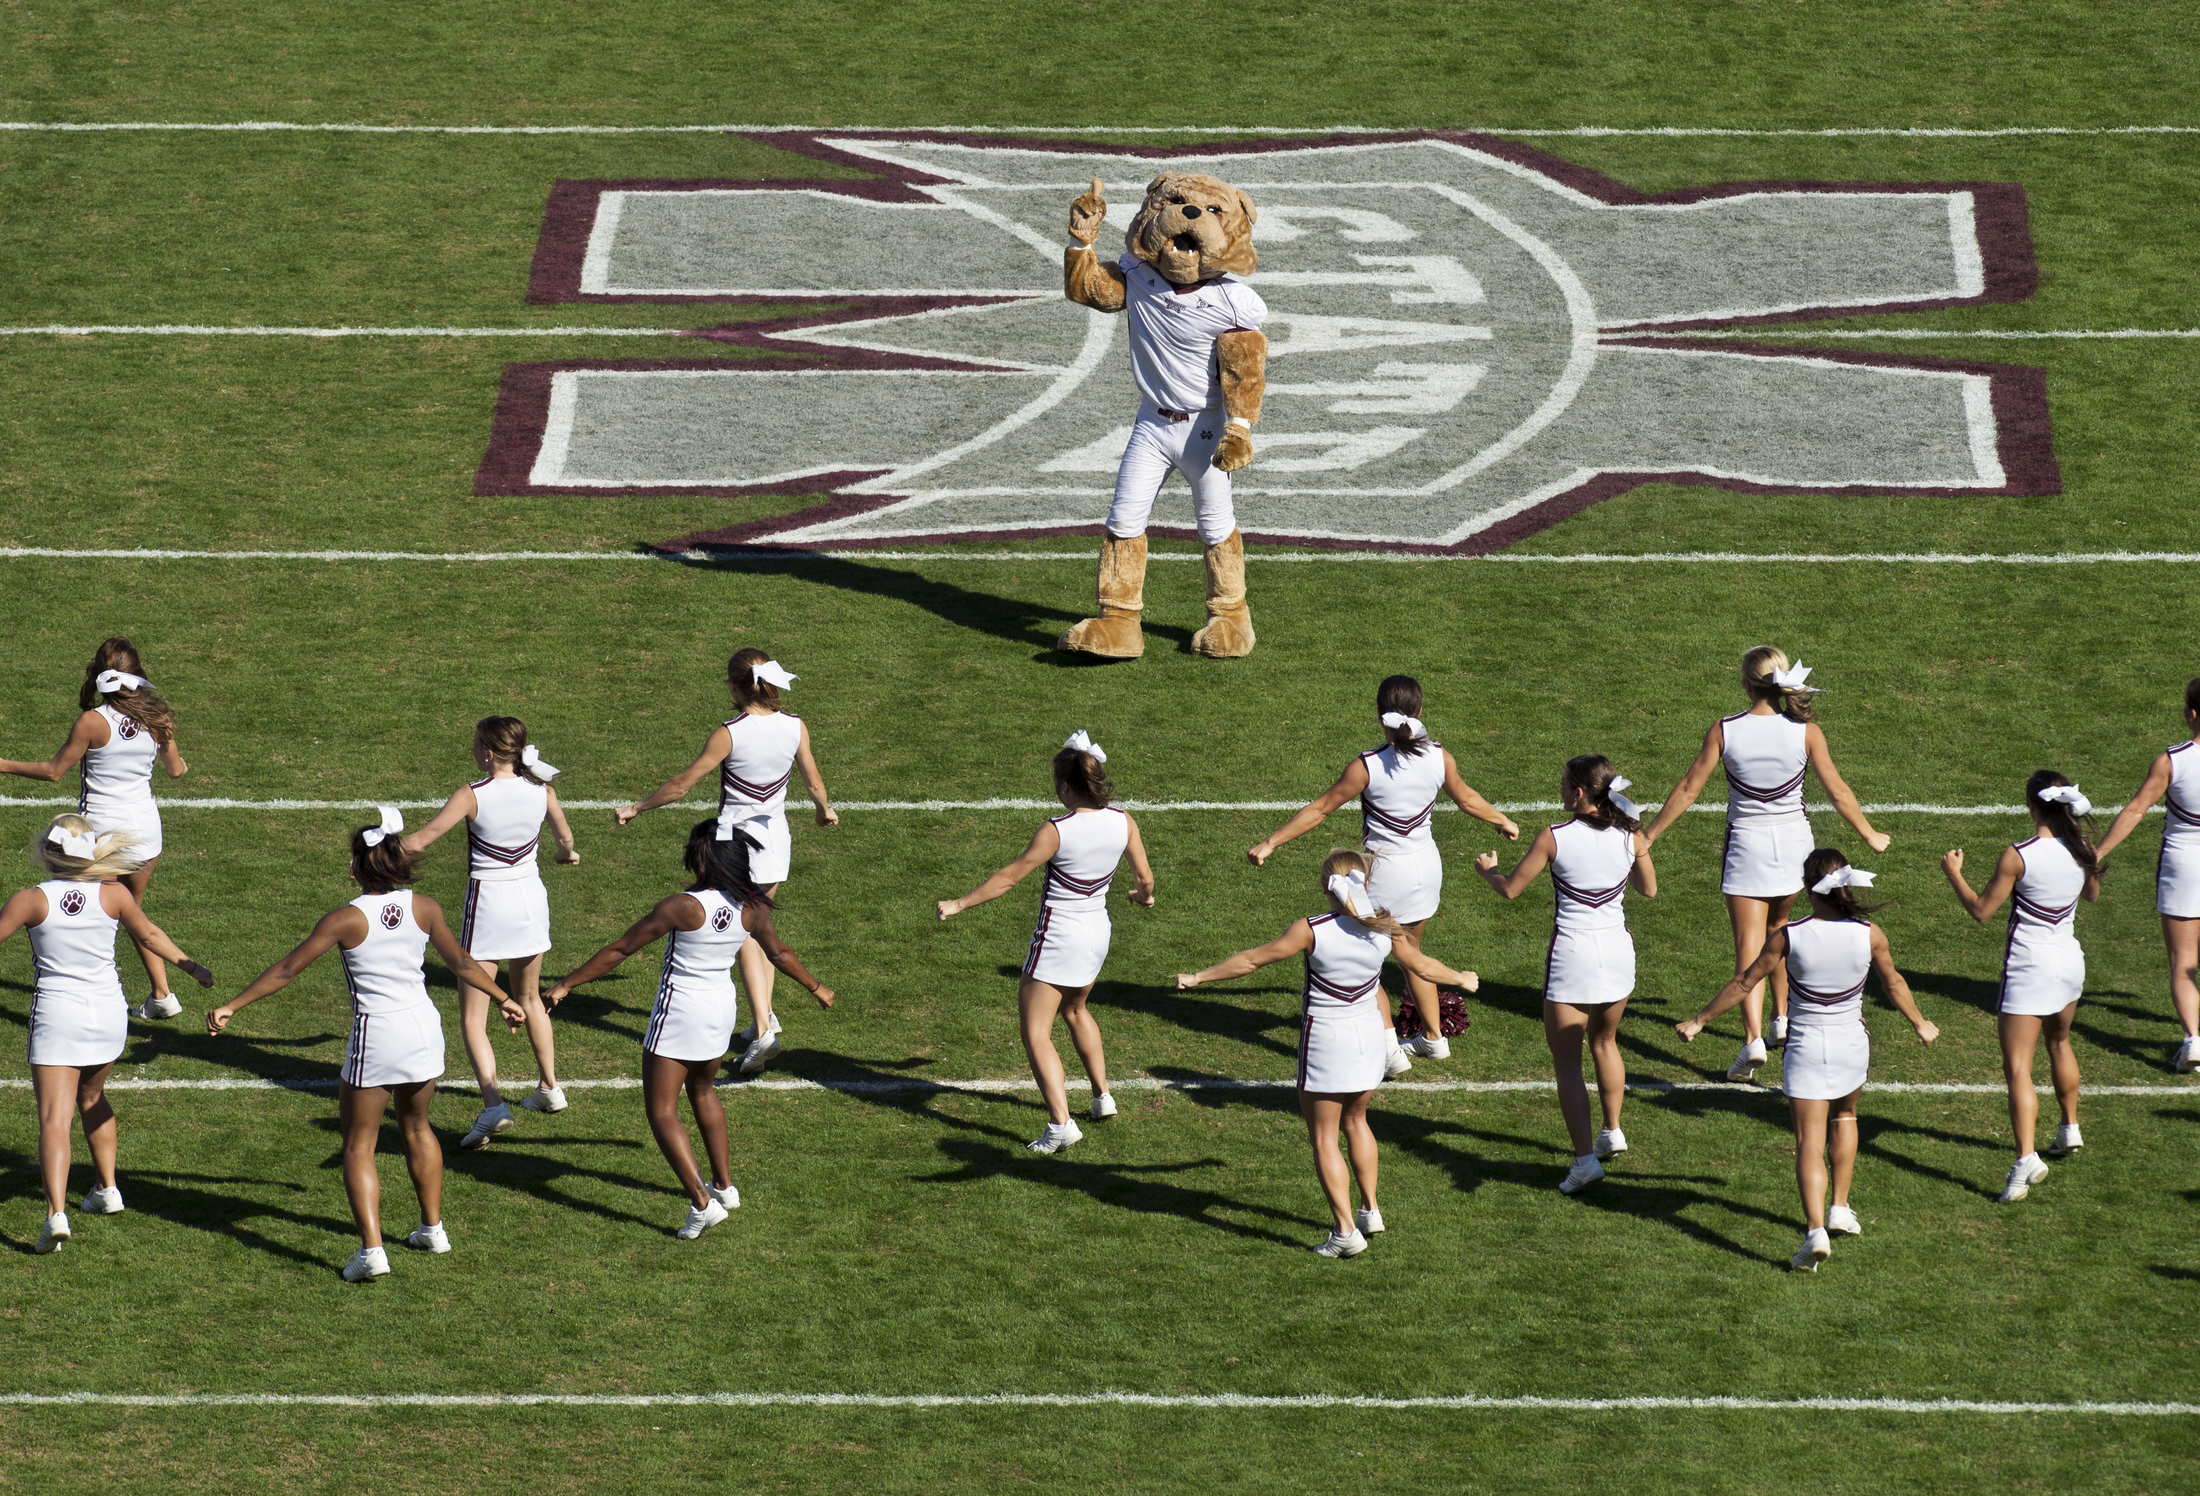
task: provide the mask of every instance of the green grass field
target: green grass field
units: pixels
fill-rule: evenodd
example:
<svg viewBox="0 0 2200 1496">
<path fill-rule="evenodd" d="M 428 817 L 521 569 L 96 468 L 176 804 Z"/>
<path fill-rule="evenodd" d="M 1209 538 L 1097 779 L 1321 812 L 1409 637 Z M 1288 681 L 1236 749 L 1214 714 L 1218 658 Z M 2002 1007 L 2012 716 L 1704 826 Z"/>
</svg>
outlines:
<svg viewBox="0 0 2200 1496">
<path fill-rule="evenodd" d="M 455 1149 L 474 1107 L 459 1046 L 437 1109 L 454 1251 L 353 1289 L 331 1094 L 348 1013 L 332 961 L 209 1040 L 197 1018 L 134 1027 L 117 1079 L 285 1085 L 117 1090 L 127 1215 L 85 1218 L 63 1254 L 30 1256 L 42 1208 L 24 1049 L 32 963 L 20 941 L 0 958 L 0 1395 L 1033 1394 L 2196 1402 L 2200 1087 L 2180 1087 L 2150 874 L 2158 817 L 2113 859 L 2104 899 L 2079 917 L 2090 965 L 2079 1052 L 2089 1097 L 2085 1149 L 2017 1207 L 1994 1205 L 2011 1142 L 1999 1092 L 1866 1094 L 1856 1198 L 1866 1231 L 1814 1277 L 1784 1271 L 1800 1225 L 1778 1085 L 1717 1088 L 1739 1020 L 1685 1047 L 1672 1031 L 1730 972 L 1713 815 L 1689 815 L 1658 848 L 1661 896 L 1629 905 L 1643 975 L 1626 1024 L 1631 1152 L 1581 1199 L 1555 1192 L 1570 1150 L 1549 1092 L 1387 1088 L 1375 1101 L 1389 1232 L 1348 1264 L 1313 1258 L 1324 1215 L 1289 1089 L 1294 1061 L 1296 968 L 1178 994 L 1170 982 L 1315 908 L 1315 862 L 1358 830 L 1350 810 L 1255 871 L 1241 855 L 1282 812 L 1142 810 L 1159 907 L 1122 905 L 1096 999 L 1124 1111 L 1054 1160 L 1022 1151 L 1044 1117 L 1031 1090 L 953 1090 L 1024 1074 L 1012 996 L 1033 890 L 938 925 L 930 910 L 1021 850 L 1038 811 L 852 810 L 829 832 L 800 817 L 780 928 L 842 999 L 828 1014 L 782 983 L 787 1053 L 768 1075 L 841 1088 L 728 1090 L 741 1212 L 696 1244 L 671 1239 L 683 1207 L 630 1089 L 600 1084 L 475 1155 Z M 2195 670 L 2191 564 L 1297 564 L 1254 557 L 1258 650 L 1236 663 L 1193 658 L 1200 568 L 1155 565 L 1141 663 L 1087 669 L 1050 648 L 1091 599 L 1090 543 L 920 547 L 931 559 L 673 563 L 634 554 L 654 541 L 804 507 L 814 498 L 474 497 L 501 368 L 515 359 L 740 357 L 662 338 L 0 337 L 0 547 L 598 552 L 604 559 L 521 564 L 9 558 L 0 755 L 51 752 L 91 644 L 123 631 L 182 715 L 186 798 L 433 801 L 470 776 L 469 726 L 490 711 L 525 716 L 571 801 L 632 799 L 688 760 L 720 712 L 722 659 L 752 641 L 787 661 L 833 797 L 850 802 L 1044 796 L 1051 748 L 1085 726 L 1134 801 L 1309 799 L 1368 741 L 1373 684 L 1395 670 L 1424 680 L 1429 724 L 1493 801 L 1549 802 L 1565 756 L 1599 750 L 1654 797 L 1685 769 L 1746 645 L 1770 639 L 1816 667 L 1835 756 L 1865 802 L 2007 806 L 2043 764 L 2117 805 L 2179 726 L 2176 695 Z M 2189 126 L 2200 26 L 2179 7 L 2056 3 L 1209 7 L 463 7 L 150 9 L 19 0 L 0 9 L 0 120 L 505 125 L 883 124 L 1069 128 L 1384 128 Z M 0 1406 L 0 1490 L 658 1490 L 674 1484 L 866 1493 L 1035 1486 L 1130 1490 L 2179 1491 L 2200 1448 L 2192 1415 L 1171 1406 Z M 555 178 L 832 176 L 815 162 L 724 134 L 467 135 L 0 131 L 0 325 L 696 328 L 771 308 L 524 304 L 529 264 Z M 1532 537 L 1513 554 L 2193 551 L 2191 406 L 2200 340 L 1946 340 L 1839 345 L 2044 368 L 2065 492 L 2050 498 L 1833 499 L 1651 484 Z M 2193 133 L 1992 137 L 1534 137 L 1530 142 L 1648 192 L 1734 179 L 1989 180 L 2024 184 L 2042 284 L 2027 302 L 1823 323 L 1964 333 L 2194 328 Z M 174 808 L 150 912 L 233 993 L 348 895 L 341 850 L 356 811 Z M 1999 934 L 1961 916 L 1935 862 L 1960 844 L 1980 870 L 2020 817 L 1898 812 L 1879 887 L 1895 956 L 1944 1038 L 1929 1051 L 1876 999 L 1874 1080 L 1993 1086 Z M 1471 1032 L 1409 1082 L 1548 1080 L 1538 1009 L 1549 892 L 1503 905 L 1470 872 L 1488 828 L 1441 816 L 1450 892 L 1429 948 L 1483 975 Z M 581 811 L 579 868 L 546 868 L 562 971 L 674 888 L 688 813 Z M 561 1070 L 588 1082 L 635 1076 L 654 955 L 560 1009 Z M 45 786 L 9 780 L 0 845 L 43 827 Z M 463 848 L 446 840 L 420 887 L 455 910 Z M 412 1223 L 402 1162 L 384 1153 L 384 1226 Z"/>
</svg>

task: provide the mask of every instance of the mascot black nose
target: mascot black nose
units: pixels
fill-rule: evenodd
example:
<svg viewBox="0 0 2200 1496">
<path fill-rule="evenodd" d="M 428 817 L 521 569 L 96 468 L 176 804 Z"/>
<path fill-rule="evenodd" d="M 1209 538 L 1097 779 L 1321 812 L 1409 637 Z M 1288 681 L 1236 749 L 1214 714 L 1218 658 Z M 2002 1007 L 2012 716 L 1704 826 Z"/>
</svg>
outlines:
<svg viewBox="0 0 2200 1496">
<path fill-rule="evenodd" d="M 1183 205 L 1182 210 L 1183 216 L 1187 219 L 1197 218 L 1203 212 L 1199 205 Z"/>
</svg>

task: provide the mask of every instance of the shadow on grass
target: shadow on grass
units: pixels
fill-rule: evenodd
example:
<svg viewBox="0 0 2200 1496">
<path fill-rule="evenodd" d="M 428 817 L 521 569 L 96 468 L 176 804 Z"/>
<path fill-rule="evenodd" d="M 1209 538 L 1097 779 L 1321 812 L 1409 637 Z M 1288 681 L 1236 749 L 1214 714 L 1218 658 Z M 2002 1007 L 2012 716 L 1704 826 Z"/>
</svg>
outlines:
<svg viewBox="0 0 2200 1496">
<path fill-rule="evenodd" d="M 529 1151 L 538 1147 L 610 1147 L 643 1150 L 647 1145 L 635 1139 L 577 1137 L 567 1134 L 523 1134 L 516 1130 L 498 1135 L 488 1147 L 470 1152 L 459 1150 L 455 1140 L 438 1131 L 446 1173 L 457 1173 L 477 1182 L 531 1195 L 607 1220 L 668 1230 L 663 1221 L 606 1206 L 559 1187 L 564 1180 L 586 1179 L 647 1194 L 660 1193 L 659 1187 L 636 1176 L 587 1167 Z M 383 1173 L 385 1217 L 389 1216 L 389 1201 L 410 1193 L 411 1185 L 405 1166 L 402 1140 L 392 1115 L 384 1118 L 377 1137 L 377 1168 Z M 340 1133 L 340 1119 L 332 1113 L 312 1120 L 311 1125 L 327 1133 Z M 318 1163 L 322 1170 L 341 1170 L 341 1146 Z M 678 1194 L 678 1186 L 667 1167 L 661 1191 Z"/>
<path fill-rule="evenodd" d="M 2178 1267 L 2165 1264 L 2151 1264 L 2148 1270 L 2157 1276 L 2174 1280 L 2193 1282 L 2200 1282 L 2200 1270 Z"/>
<path fill-rule="evenodd" d="M 1278 994 L 1297 997 L 1297 988 L 1280 986 L 1233 987 L 1212 997 L 1162 986 L 1103 981 L 1094 988 L 1092 1003 L 1140 1013 L 1182 1029 L 1260 1048 L 1279 1055 L 1296 1056 L 1297 1019 L 1256 1006 L 1255 999 Z M 1290 1043 L 1272 1036 L 1277 1029 L 1293 1034 Z"/>
<path fill-rule="evenodd" d="M 118 1172 L 118 1182 L 123 1188 L 129 1212 L 239 1240 L 268 1254 L 317 1268 L 327 1268 L 327 1260 L 265 1235 L 250 1222 L 273 1221 L 325 1230 L 345 1240 L 355 1233 L 351 1219 L 326 1216 L 264 1203 L 239 1192 L 238 1187 L 305 1194 L 309 1187 L 291 1181 L 186 1173 L 167 1169 L 139 1173 L 125 1169 Z M 1 1151 L 7 1182 L 0 1199 L 42 1196 L 43 1188 L 37 1157 L 9 1148 Z M 31 1242 L 9 1241 L 19 1253 L 30 1254 Z M 94 1183 L 88 1164 L 74 1167 Z"/>
<path fill-rule="evenodd" d="M 1990 981 L 1963 975 L 1897 968 L 1914 994 L 1935 996 L 1992 1015 L 1998 1010 L 2000 987 L 1998 979 Z"/>
</svg>

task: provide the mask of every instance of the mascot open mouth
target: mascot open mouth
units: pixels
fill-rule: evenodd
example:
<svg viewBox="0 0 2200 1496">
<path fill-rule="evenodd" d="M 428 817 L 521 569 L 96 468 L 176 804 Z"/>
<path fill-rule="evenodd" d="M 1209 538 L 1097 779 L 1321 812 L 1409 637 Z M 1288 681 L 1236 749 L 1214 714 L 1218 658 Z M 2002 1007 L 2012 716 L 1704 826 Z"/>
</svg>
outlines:
<svg viewBox="0 0 2200 1496">
<path fill-rule="evenodd" d="M 1196 234 L 1187 231 L 1175 235 L 1170 242 L 1177 250 L 1187 253 L 1199 253 L 1202 248 Z"/>
</svg>

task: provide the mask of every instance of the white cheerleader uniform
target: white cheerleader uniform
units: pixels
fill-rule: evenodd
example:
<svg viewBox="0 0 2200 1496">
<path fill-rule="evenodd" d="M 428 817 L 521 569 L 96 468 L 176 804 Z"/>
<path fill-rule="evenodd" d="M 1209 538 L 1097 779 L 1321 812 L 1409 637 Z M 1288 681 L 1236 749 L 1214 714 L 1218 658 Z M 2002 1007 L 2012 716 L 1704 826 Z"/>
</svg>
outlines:
<svg viewBox="0 0 2200 1496">
<path fill-rule="evenodd" d="M 689 1064 L 719 1060 L 729 1051 L 738 1020 L 738 995 L 731 971 L 748 934 L 741 921 L 741 907 L 716 890 L 702 889 L 688 892 L 704 909 L 704 924 L 696 930 L 673 930 L 667 937 L 659 988 L 643 1041 L 645 1052 Z"/>
<path fill-rule="evenodd" d="M 1114 873 L 1128 846 L 1129 819 L 1122 811 L 1111 808 L 1068 813 L 1052 819 L 1060 838 L 1060 848 L 1047 864 L 1041 911 L 1021 975 L 1069 992 L 1094 983 L 1105 961 L 1111 942 L 1111 925 L 1105 901 Z"/>
<path fill-rule="evenodd" d="M 1997 1011 L 2002 1014 L 2041 1016 L 2055 1015 L 2080 998 L 2085 980 L 2085 956 L 2075 937 L 2074 913 L 2085 883 L 2085 870 L 2057 838 L 2037 835 L 2014 846 L 2025 866 L 2011 894 L 2008 937 Z"/>
<path fill-rule="evenodd" d="M 1632 833 L 1618 826 L 1599 828 L 1577 818 L 1551 827 L 1555 850 L 1550 866 L 1556 893 L 1553 934 L 1546 961 L 1545 1000 L 1582 1008 L 1621 1002 L 1631 995 L 1636 979 L 1636 954 L 1624 917 L 1623 896 L 1635 862 Z"/>
<path fill-rule="evenodd" d="M 1307 919 L 1314 945 L 1307 951 L 1297 1075 L 1298 1090 L 1320 1094 L 1355 1094 L 1375 1089 L 1383 1081 L 1389 1043 L 1375 995 L 1382 963 L 1392 950 L 1391 937 L 1369 929 L 1347 915 L 1329 913 Z"/>
<path fill-rule="evenodd" d="M 364 894 L 350 903 L 367 918 L 368 935 L 356 948 L 338 948 L 352 1004 L 353 1020 L 341 1078 L 354 1088 L 378 1088 L 433 1081 L 445 1073 L 445 1041 L 441 1018 L 427 991 L 423 963 L 429 937 L 414 916 L 412 891 L 400 889 L 380 894 Z"/>
<path fill-rule="evenodd" d="M 97 881 L 50 880 L 37 885 L 49 904 L 45 920 L 25 930 L 34 954 L 35 978 L 29 1025 L 29 1064 L 95 1069 L 117 1060 L 126 1043 L 129 1006 L 114 962 L 118 918 L 104 912 Z"/>
<path fill-rule="evenodd" d="M 462 921 L 461 943 L 475 959 L 485 962 L 533 957 L 551 949 L 547 895 L 536 860 L 548 796 L 547 787 L 517 775 L 506 778 L 487 777 L 472 784 L 478 812 L 468 823 L 469 880 Z"/>
<path fill-rule="evenodd" d="M 1411 925 L 1432 917 L 1439 908 L 1444 868 L 1429 825 L 1445 778 L 1442 745 L 1429 740 L 1418 755 L 1403 755 L 1392 745 L 1360 755 L 1369 780 L 1361 796 L 1364 843 L 1374 862 L 1368 880 L 1368 900 L 1401 924 Z"/>
<path fill-rule="evenodd" d="M 93 709 L 107 721 L 111 733 L 107 746 L 88 748 L 81 761 L 79 811 L 100 832 L 125 831 L 138 838 L 130 854 L 143 862 L 159 856 L 163 843 L 161 822 L 150 781 L 160 749 L 151 730 L 106 702 Z"/>
<path fill-rule="evenodd" d="M 1870 1049 L 1863 1017 L 1863 992 L 1870 968 L 1870 924 L 1860 920 L 1830 920 L 1808 917 L 1785 925 L 1790 998 L 1788 1035 L 1782 1061 L 1784 1094 L 1793 1099 L 1838 1100 L 1853 1094 L 1866 1080 Z"/>
<path fill-rule="evenodd" d="M 1722 759 L 1729 785 L 1728 820 L 1721 891 L 1725 894 L 1771 899 L 1800 892 L 1803 865 L 1813 847 L 1813 835 L 1804 809 L 1803 788 L 1807 767 L 1806 726 L 1782 715 L 1741 713 L 1722 719 Z"/>
<path fill-rule="evenodd" d="M 2176 919 L 2200 919 L 2200 747 L 2189 741 L 2170 747 L 2171 777 L 2166 803 L 2167 819 L 2157 868 L 2157 912 Z"/>
<path fill-rule="evenodd" d="M 750 881 L 760 888 L 769 889 L 787 878 L 791 861 L 791 836 L 785 814 L 786 789 L 795 764 L 802 729 L 799 717 L 783 710 L 765 714 L 744 714 L 725 723 L 731 744 L 721 770 L 719 814 L 736 807 L 741 813 L 734 826 L 762 844 L 762 850 L 750 849 Z"/>
</svg>

